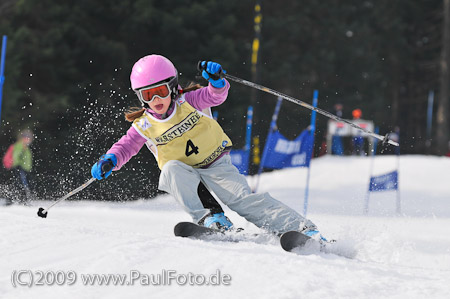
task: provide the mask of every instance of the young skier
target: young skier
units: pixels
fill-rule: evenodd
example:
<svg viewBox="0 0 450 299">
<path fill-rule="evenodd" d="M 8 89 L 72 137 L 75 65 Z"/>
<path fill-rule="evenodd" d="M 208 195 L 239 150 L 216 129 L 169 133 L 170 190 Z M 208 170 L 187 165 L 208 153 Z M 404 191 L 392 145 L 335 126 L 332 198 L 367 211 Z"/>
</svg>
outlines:
<svg viewBox="0 0 450 299">
<path fill-rule="evenodd" d="M 201 75 L 210 82 L 207 87 L 191 86 L 182 90 L 178 84 L 178 73 L 171 61 L 161 55 L 148 55 L 137 61 L 133 67 L 130 78 L 131 86 L 144 108 L 131 108 L 125 114 L 126 120 L 132 122 L 132 126 L 123 137 L 108 150 L 92 168 L 91 173 L 94 178 L 100 180 L 109 176 L 113 170 L 105 173 L 101 170 L 104 164 L 112 164 L 114 172 L 118 170 L 132 157 L 137 154 L 144 144 L 152 151 L 161 170 L 158 188 L 171 194 L 192 217 L 193 222 L 209 227 L 224 230 L 234 229 L 232 224 L 207 189 L 213 191 L 222 202 L 247 220 L 259 227 L 277 234 L 289 231 L 299 231 L 309 236 L 319 235 L 315 225 L 292 209 L 272 197 L 268 193 L 253 194 L 245 178 L 231 162 L 229 154 L 232 143 L 219 124 L 202 111 L 221 104 L 226 100 L 230 84 L 224 79 L 212 80 L 210 74 L 219 74 L 222 69 L 219 63 L 202 61 L 202 66 L 207 69 Z"/>
</svg>

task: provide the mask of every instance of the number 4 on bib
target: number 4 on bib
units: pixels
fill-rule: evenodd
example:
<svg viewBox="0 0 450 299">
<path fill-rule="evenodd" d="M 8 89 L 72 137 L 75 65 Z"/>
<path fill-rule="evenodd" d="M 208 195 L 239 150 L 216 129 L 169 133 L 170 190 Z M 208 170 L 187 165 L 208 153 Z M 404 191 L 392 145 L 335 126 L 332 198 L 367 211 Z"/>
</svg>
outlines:
<svg viewBox="0 0 450 299">
<path fill-rule="evenodd" d="M 186 144 L 185 156 L 186 155 L 188 157 L 193 154 L 199 154 L 198 147 L 194 145 L 194 143 L 189 139 Z"/>
</svg>

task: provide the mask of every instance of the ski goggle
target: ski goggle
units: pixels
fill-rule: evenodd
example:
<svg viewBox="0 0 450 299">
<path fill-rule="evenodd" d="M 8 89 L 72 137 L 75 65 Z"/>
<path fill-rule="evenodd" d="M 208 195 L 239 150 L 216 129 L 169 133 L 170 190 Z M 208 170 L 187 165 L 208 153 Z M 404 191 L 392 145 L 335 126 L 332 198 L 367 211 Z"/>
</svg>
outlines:
<svg viewBox="0 0 450 299">
<path fill-rule="evenodd" d="M 147 104 L 151 103 L 156 97 L 158 97 L 162 99 L 164 99 L 171 95 L 170 87 L 168 82 L 164 83 L 147 87 L 146 87 L 136 90 L 136 93 L 140 101 Z"/>
</svg>

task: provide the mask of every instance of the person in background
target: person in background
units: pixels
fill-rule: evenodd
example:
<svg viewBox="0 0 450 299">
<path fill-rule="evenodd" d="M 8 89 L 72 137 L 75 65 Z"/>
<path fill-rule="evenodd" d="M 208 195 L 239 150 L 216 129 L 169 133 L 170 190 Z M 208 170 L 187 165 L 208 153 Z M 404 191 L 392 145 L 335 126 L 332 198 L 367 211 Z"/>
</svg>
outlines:
<svg viewBox="0 0 450 299">
<path fill-rule="evenodd" d="M 342 139 L 343 138 L 339 135 L 339 131 L 343 129 L 340 127 L 338 122 L 337 127 L 336 134 L 332 136 L 332 154 L 335 155 L 342 156 L 344 153 L 344 149 Z M 343 105 L 338 103 L 334 105 L 335 111 L 335 115 L 341 118 L 342 118 L 343 114 Z"/>
<path fill-rule="evenodd" d="M 19 133 L 17 141 L 9 147 L 3 159 L 3 164 L 6 169 L 13 171 L 16 178 L 16 184 L 19 191 L 14 193 L 18 194 L 13 199 L 14 202 L 25 204 L 31 199 L 31 194 L 29 180 L 29 174 L 32 168 L 32 153 L 30 149 L 30 146 L 34 138 L 32 131 L 27 129 Z"/>
<path fill-rule="evenodd" d="M 354 155 L 358 155 L 363 156 L 365 155 L 364 148 L 364 139 L 361 135 L 357 135 L 352 138 L 353 154 Z M 362 114 L 362 112 L 360 109 L 356 109 L 352 111 L 353 120 L 357 120 L 361 118 Z M 358 134 L 361 134 L 360 130 L 359 132 L 358 130 Z"/>
</svg>

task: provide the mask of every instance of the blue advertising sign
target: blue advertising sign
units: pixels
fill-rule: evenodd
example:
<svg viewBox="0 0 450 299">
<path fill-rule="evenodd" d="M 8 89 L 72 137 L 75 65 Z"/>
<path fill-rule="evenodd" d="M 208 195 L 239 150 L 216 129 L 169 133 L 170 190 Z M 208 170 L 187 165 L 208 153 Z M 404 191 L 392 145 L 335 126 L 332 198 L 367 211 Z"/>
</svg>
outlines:
<svg viewBox="0 0 450 299">
<path fill-rule="evenodd" d="M 267 155 L 263 162 L 263 167 L 275 169 L 280 169 L 288 167 L 309 167 L 310 162 L 311 160 L 314 137 L 306 128 L 296 139 L 291 141 L 287 139 L 278 131 L 271 133 L 269 137 L 267 149 Z"/>
<path fill-rule="evenodd" d="M 391 190 L 397 190 L 398 188 L 398 171 L 395 171 L 382 175 L 370 178 L 370 182 L 369 191 L 372 192 Z"/>
<path fill-rule="evenodd" d="M 240 173 L 246 175 L 248 174 L 248 169 L 249 161 L 250 151 L 246 150 L 232 150 L 230 153 L 231 161 L 233 165 L 237 167 Z"/>
</svg>

